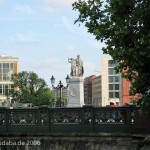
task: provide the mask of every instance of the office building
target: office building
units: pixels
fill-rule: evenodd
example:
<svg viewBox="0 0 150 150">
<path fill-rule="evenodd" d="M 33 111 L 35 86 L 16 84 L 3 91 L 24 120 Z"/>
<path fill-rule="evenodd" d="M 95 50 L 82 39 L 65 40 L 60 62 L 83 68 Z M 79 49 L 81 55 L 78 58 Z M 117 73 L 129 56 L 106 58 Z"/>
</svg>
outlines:
<svg viewBox="0 0 150 150">
<path fill-rule="evenodd" d="M 97 107 L 102 106 L 102 93 L 101 88 L 102 90 L 101 85 L 101 76 L 98 76 L 92 79 L 92 105 Z"/>
<path fill-rule="evenodd" d="M 4 105 L 3 104 L 3 103 L 7 103 L 10 102 L 10 98 L 8 96 L 9 90 L 13 88 L 13 82 L 11 80 L 11 75 L 14 73 L 18 73 L 18 69 L 19 59 L 16 57 L 14 57 L 2 55 L 0 57 L 0 106 Z"/>
<path fill-rule="evenodd" d="M 85 78 L 84 81 L 84 102 L 85 104 L 89 104 L 92 105 L 92 79 L 96 78 L 96 75 L 92 75 L 90 76 Z"/>
<path fill-rule="evenodd" d="M 102 77 L 101 81 L 102 85 L 101 84 L 102 88 L 102 106 L 105 106 L 110 105 L 111 102 L 115 103 L 113 104 L 119 103 L 119 105 L 122 105 L 122 81 L 121 74 L 116 72 L 115 69 L 114 69 L 117 64 L 118 63 L 112 63 L 112 59 L 110 58 L 102 58 L 102 65 L 101 63 L 102 68 L 101 73 Z"/>
</svg>

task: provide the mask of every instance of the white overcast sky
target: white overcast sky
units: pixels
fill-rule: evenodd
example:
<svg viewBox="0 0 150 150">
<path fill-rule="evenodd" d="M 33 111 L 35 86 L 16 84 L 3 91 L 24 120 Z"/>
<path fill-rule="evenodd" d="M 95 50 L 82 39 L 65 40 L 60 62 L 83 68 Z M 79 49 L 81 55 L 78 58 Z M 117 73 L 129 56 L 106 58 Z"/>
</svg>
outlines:
<svg viewBox="0 0 150 150">
<path fill-rule="evenodd" d="M 50 87 L 50 79 L 53 74 L 56 79 L 56 85 L 60 79 L 64 82 L 67 74 L 70 74 L 70 64 L 67 62 L 69 57 L 75 58 L 79 53 L 84 63 L 84 68 L 85 72 L 84 77 L 86 77 L 94 74 L 99 75 L 98 71 L 100 71 L 101 67 L 101 58 L 105 57 L 100 49 L 105 45 L 103 43 L 97 42 L 91 34 L 87 33 L 86 29 L 82 24 L 79 28 L 78 24 L 74 24 L 74 22 L 77 17 L 78 13 L 73 10 L 71 5 L 75 0 L 0 0 L 0 55 L 6 55 L 10 56 L 19 57 L 19 71 L 32 71 L 36 73 L 47 82 Z"/>
</svg>

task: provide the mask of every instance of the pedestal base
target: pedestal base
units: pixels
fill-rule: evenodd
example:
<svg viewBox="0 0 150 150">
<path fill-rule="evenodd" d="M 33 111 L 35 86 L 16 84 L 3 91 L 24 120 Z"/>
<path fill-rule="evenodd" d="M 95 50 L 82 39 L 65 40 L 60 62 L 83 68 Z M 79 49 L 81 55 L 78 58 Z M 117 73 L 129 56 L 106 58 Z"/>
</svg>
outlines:
<svg viewBox="0 0 150 150">
<path fill-rule="evenodd" d="M 77 78 L 72 78 L 69 80 L 69 84 L 68 91 L 69 92 L 68 95 L 68 100 L 69 98 L 68 102 L 67 107 L 82 107 L 84 104 L 84 91 L 83 93 L 84 87 L 83 88 L 84 79 L 81 77 L 75 77 Z"/>
</svg>

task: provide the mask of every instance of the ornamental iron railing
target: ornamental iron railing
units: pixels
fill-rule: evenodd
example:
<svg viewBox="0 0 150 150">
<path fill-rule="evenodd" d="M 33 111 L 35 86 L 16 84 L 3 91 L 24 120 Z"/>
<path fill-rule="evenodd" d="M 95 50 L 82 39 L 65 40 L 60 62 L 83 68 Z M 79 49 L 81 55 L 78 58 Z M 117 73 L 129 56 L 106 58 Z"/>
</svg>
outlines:
<svg viewBox="0 0 150 150">
<path fill-rule="evenodd" d="M 19 133 L 49 133 L 62 132 L 66 133 L 75 132 L 79 133 L 90 132 L 124 132 L 126 133 L 137 132 L 136 126 L 135 121 L 136 123 L 136 116 L 138 109 L 137 107 L 113 107 L 115 108 L 109 107 L 92 107 L 70 108 L 44 108 L 40 107 L 42 108 L 20 109 L 12 109 L 0 108 L 0 133 L 14 133 L 12 132 Z"/>
</svg>

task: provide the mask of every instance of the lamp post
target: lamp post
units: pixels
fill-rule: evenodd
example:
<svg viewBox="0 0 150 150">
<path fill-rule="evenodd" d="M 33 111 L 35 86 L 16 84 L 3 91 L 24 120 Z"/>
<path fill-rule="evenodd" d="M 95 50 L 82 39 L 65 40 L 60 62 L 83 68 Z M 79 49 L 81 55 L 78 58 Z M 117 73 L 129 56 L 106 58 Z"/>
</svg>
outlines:
<svg viewBox="0 0 150 150">
<path fill-rule="evenodd" d="M 55 82 L 55 79 L 53 75 L 52 74 L 51 80 L 50 78 L 53 89 L 57 90 L 58 91 L 59 89 L 59 107 L 61 107 L 62 91 L 63 88 L 67 88 L 69 83 L 69 79 L 70 79 L 69 75 L 67 75 L 66 80 L 67 86 L 66 87 L 64 86 L 63 85 L 61 81 L 59 81 L 58 85 L 56 87 L 54 86 Z"/>
</svg>

